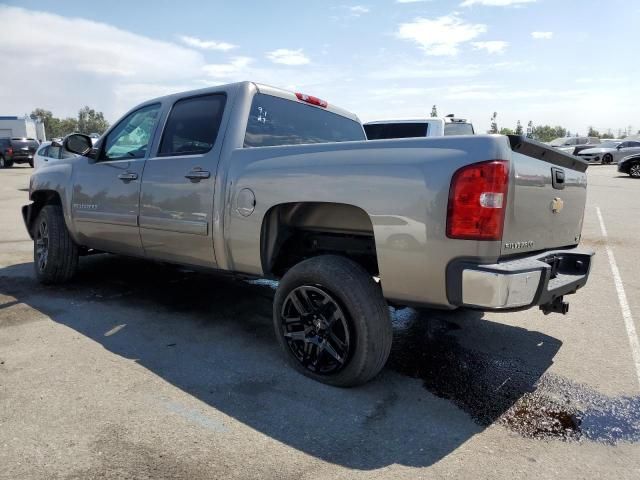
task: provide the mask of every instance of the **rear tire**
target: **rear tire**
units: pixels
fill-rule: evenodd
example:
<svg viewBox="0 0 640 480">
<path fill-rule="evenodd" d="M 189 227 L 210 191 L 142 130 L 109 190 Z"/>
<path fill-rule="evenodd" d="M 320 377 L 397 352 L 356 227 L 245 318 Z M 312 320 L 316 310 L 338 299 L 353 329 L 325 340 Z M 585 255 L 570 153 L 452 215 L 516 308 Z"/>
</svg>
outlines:
<svg viewBox="0 0 640 480">
<path fill-rule="evenodd" d="M 611 164 L 613 162 L 613 158 L 611 154 L 605 154 L 602 158 L 602 164 L 607 165 Z"/>
<path fill-rule="evenodd" d="M 0 156 L 0 169 L 10 168 L 13 166 L 13 162 L 9 160 L 7 160 L 2 156 Z"/>
<path fill-rule="evenodd" d="M 380 288 L 366 270 L 358 264 L 346 258 L 332 255 L 323 255 L 306 260 L 296 265 L 285 274 L 280 283 L 274 300 L 273 319 L 276 337 L 287 360 L 296 370 L 313 379 L 326 384 L 342 387 L 351 387 L 365 383 L 377 375 L 385 364 L 391 350 L 392 330 L 389 310 Z"/>
<path fill-rule="evenodd" d="M 74 276 L 77 270 L 79 253 L 78 248 L 72 239 L 66 227 L 61 206 L 57 205 L 46 205 L 42 209 L 33 225 L 34 247 L 34 267 L 37 280 L 44 284 L 57 284 L 66 282 Z"/>
<path fill-rule="evenodd" d="M 32 160 L 29 161 L 29 166 L 32 168 L 34 168 L 34 161 Z"/>
<path fill-rule="evenodd" d="M 637 162 L 632 165 L 631 166 L 629 170 L 629 175 L 634 178 L 640 178 L 640 162 Z"/>
</svg>

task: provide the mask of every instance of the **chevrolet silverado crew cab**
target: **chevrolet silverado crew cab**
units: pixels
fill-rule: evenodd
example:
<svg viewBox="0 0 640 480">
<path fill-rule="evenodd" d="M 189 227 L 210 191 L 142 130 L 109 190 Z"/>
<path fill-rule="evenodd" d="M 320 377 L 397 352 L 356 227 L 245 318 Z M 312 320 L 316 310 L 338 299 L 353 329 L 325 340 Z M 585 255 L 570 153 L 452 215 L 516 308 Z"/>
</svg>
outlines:
<svg viewBox="0 0 640 480">
<path fill-rule="evenodd" d="M 432 137 L 456 135 L 473 135 L 475 132 L 472 124 L 465 119 L 461 118 L 457 118 L 453 115 L 448 115 L 443 118 L 429 117 L 431 118 L 396 120 L 387 120 L 367 122 L 363 125 L 368 139 L 373 140 L 399 138 Z"/>
<path fill-rule="evenodd" d="M 89 137 L 75 133 L 65 138 L 63 147 L 79 156 L 46 164 L 30 177 L 30 203 L 22 211 L 26 226 L 33 239 L 35 276 L 45 284 L 69 281 L 77 270 L 80 255 L 107 252 L 256 277 L 279 279 L 273 306 L 273 328 L 286 358 L 299 371 L 321 382 L 346 387 L 366 382 L 381 370 L 390 352 L 392 336 L 389 304 L 506 311 L 541 306 L 545 312 L 567 312 L 563 297 L 583 286 L 588 278 L 592 253 L 578 249 L 587 189 L 586 162 L 525 138 L 489 135 L 367 141 L 358 117 L 318 98 L 246 82 L 155 98 L 132 109 L 93 145 Z"/>
</svg>

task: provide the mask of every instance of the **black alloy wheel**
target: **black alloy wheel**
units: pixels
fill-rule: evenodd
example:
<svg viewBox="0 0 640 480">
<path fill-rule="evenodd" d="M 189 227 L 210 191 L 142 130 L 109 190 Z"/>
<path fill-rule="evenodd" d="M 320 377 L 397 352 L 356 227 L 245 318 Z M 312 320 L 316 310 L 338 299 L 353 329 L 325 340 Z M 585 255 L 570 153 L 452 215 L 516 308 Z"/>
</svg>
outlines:
<svg viewBox="0 0 640 480">
<path fill-rule="evenodd" d="M 349 321 L 343 309 L 335 298 L 319 286 L 311 285 L 302 285 L 291 291 L 284 301 L 281 314 L 282 328 L 283 335 L 291 352 L 303 367 L 318 375 L 327 375 L 334 374 L 341 370 L 350 358 L 352 341 L 354 334 Z"/>
<path fill-rule="evenodd" d="M 37 227 L 35 238 L 36 267 L 42 274 L 46 271 L 49 249 L 49 230 L 46 218 L 41 218 Z"/>
</svg>

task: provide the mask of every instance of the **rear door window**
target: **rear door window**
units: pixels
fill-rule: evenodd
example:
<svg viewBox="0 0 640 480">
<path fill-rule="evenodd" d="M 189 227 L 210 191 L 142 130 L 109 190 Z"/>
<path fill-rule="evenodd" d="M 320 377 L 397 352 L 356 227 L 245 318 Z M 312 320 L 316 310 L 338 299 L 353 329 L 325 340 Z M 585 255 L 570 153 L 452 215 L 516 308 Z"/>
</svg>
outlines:
<svg viewBox="0 0 640 480">
<path fill-rule="evenodd" d="M 60 157 L 60 153 L 61 147 L 53 146 L 54 145 L 50 146 L 48 150 L 47 157 L 55 159 L 59 159 Z"/>
<path fill-rule="evenodd" d="M 226 94 L 213 94 L 183 99 L 176 102 L 171 111 L 166 124 L 159 151 L 158 156 L 175 156 L 203 154 L 211 150 L 216 140 L 219 130 L 226 101 Z"/>
<path fill-rule="evenodd" d="M 320 108 L 295 101 L 264 94 L 256 94 L 253 101 L 245 135 L 244 148 L 286 145 L 341 142 L 366 140 L 361 124 L 348 118 Z"/>
<path fill-rule="evenodd" d="M 407 138 L 426 137 L 428 132 L 428 124 L 424 122 L 416 122 L 406 123 L 394 123 L 374 124 L 364 125 L 365 132 L 368 140 Z"/>
</svg>

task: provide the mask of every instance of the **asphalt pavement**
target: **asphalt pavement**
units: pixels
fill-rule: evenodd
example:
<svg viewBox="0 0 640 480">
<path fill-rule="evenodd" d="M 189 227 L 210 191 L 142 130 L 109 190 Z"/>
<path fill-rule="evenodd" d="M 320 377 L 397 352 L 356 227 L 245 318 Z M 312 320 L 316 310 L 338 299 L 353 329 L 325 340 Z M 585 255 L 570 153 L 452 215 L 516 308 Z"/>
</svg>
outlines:
<svg viewBox="0 0 640 480">
<path fill-rule="evenodd" d="M 33 277 L 32 244 L 22 224 L 20 206 L 27 202 L 30 167 L 0 169 L 0 478 L 179 478 L 198 479 L 471 478 L 475 479 L 640 478 L 640 242 L 640 182 L 618 174 L 613 165 L 589 167 L 589 190 L 582 245 L 597 251 L 588 285 L 569 298 L 570 314 L 545 316 L 538 310 L 506 314 L 405 309 L 393 311 L 394 345 L 388 365 L 377 379 L 358 389 L 335 389 L 299 376 L 282 359 L 271 329 L 272 281 L 248 281 L 111 255 L 83 257 L 78 278 L 66 286 L 40 286 Z"/>
</svg>

